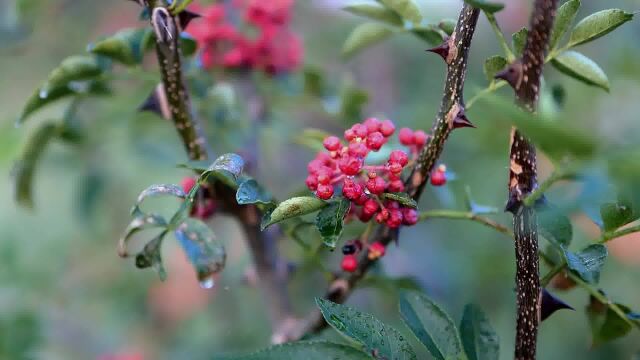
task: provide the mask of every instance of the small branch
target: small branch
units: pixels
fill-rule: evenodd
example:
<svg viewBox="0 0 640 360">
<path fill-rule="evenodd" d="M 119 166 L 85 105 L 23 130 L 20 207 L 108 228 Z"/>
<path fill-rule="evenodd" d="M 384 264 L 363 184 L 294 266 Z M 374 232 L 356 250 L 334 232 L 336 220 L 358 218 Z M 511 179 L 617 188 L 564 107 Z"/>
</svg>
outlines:
<svg viewBox="0 0 640 360">
<path fill-rule="evenodd" d="M 614 239 L 633 233 L 638 232 L 640 232 L 640 225 L 636 225 L 629 227 L 625 228 L 611 232 L 605 232 L 603 233 L 598 241 L 598 243 L 603 244 Z"/>
<path fill-rule="evenodd" d="M 533 206 L 537 201 L 543 197 L 545 192 L 552 186 L 559 181 L 573 178 L 577 174 L 571 169 L 556 169 L 547 179 L 541 183 L 527 196 L 523 200 L 523 206 Z"/>
<path fill-rule="evenodd" d="M 419 219 L 421 221 L 437 218 L 445 219 L 449 219 L 470 220 L 484 225 L 494 229 L 499 232 L 513 237 L 513 234 L 510 229 L 486 217 L 480 216 L 471 212 L 467 212 L 450 210 L 433 210 L 429 211 L 421 212 Z"/>
</svg>

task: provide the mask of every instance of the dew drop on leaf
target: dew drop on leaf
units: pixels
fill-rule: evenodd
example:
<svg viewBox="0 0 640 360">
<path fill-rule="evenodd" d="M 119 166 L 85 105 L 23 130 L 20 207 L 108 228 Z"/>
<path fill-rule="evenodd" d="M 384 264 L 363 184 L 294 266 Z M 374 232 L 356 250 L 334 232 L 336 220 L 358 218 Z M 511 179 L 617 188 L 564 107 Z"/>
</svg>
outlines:
<svg viewBox="0 0 640 360">
<path fill-rule="evenodd" d="M 209 276 L 205 277 L 198 281 L 201 288 L 206 289 L 210 289 L 214 287 L 215 286 L 215 282 L 212 274 Z"/>
</svg>

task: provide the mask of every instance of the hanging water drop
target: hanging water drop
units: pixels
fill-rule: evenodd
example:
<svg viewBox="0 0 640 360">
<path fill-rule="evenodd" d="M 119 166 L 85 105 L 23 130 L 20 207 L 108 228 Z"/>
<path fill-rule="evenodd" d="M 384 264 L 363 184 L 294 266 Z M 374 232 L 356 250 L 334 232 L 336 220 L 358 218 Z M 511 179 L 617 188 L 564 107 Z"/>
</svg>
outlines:
<svg viewBox="0 0 640 360">
<path fill-rule="evenodd" d="M 46 99 L 48 96 L 48 91 L 45 89 L 41 89 L 39 92 L 39 97 L 42 99 Z"/>
<path fill-rule="evenodd" d="M 215 281 L 212 275 L 202 278 L 203 279 L 199 280 L 199 284 L 201 288 L 206 289 L 210 289 L 214 287 L 215 285 Z"/>
</svg>

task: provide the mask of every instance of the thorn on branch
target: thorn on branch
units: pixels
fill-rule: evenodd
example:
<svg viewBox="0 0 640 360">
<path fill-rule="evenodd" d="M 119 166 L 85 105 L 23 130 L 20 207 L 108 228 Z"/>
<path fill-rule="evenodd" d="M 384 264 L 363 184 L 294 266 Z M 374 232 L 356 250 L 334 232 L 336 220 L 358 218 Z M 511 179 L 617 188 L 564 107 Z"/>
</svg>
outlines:
<svg viewBox="0 0 640 360">
<path fill-rule="evenodd" d="M 540 295 L 539 320 L 543 321 L 558 310 L 565 309 L 575 310 L 574 308 L 552 294 L 543 288 Z"/>
<path fill-rule="evenodd" d="M 201 15 L 197 13 L 188 10 L 184 10 L 178 14 L 178 19 L 180 26 L 182 30 L 186 29 L 190 22 L 195 19 L 201 17 Z"/>
<path fill-rule="evenodd" d="M 495 74 L 494 78 L 506 81 L 515 91 L 520 87 L 523 77 L 523 72 L 522 63 L 519 59 L 510 64 L 503 70 Z"/>
<path fill-rule="evenodd" d="M 436 54 L 442 57 L 443 60 L 447 61 L 447 59 L 449 52 L 449 45 L 447 40 L 446 39 L 443 43 L 435 47 L 426 50 L 427 52 L 431 52 Z"/>
<path fill-rule="evenodd" d="M 450 65 L 457 56 L 458 52 L 457 46 L 456 48 L 455 43 L 455 31 L 452 35 L 444 39 L 443 43 L 433 48 L 425 50 L 427 51 L 435 53 L 441 56 L 447 65 Z"/>
</svg>

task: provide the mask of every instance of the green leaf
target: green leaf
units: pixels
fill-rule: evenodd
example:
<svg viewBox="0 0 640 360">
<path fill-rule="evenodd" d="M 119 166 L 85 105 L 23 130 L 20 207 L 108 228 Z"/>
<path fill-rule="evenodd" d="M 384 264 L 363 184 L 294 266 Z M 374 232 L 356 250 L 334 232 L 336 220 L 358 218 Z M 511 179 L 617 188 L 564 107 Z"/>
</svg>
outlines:
<svg viewBox="0 0 640 360">
<path fill-rule="evenodd" d="M 384 198 L 389 200 L 396 201 L 402 205 L 402 206 L 409 207 L 415 209 L 417 208 L 417 202 L 406 193 L 384 193 L 383 196 Z"/>
<path fill-rule="evenodd" d="M 196 53 L 198 47 L 197 42 L 188 32 L 182 32 L 180 35 L 180 43 L 181 51 L 183 56 L 187 57 L 191 56 Z"/>
<path fill-rule="evenodd" d="M 362 118 L 363 109 L 369 100 L 369 95 L 365 90 L 350 86 L 346 86 L 341 90 L 340 112 L 340 116 L 347 121 L 351 123 L 358 121 Z"/>
<path fill-rule="evenodd" d="M 149 197 L 160 196 L 164 196 L 169 195 L 184 199 L 186 195 L 182 188 L 178 185 L 172 184 L 156 184 L 150 186 L 144 190 L 139 194 L 135 204 L 131 211 L 132 214 L 137 214 L 140 210 L 140 206 L 145 199 Z"/>
<path fill-rule="evenodd" d="M 203 222 L 194 218 L 186 218 L 175 230 L 175 235 L 191 263 L 194 267 L 201 287 L 208 289 L 214 286 L 213 276 L 224 268 L 226 260 L 226 252 L 223 246 L 216 241 L 213 231 Z"/>
<path fill-rule="evenodd" d="M 391 25 L 399 26 L 403 26 L 403 19 L 394 11 L 374 3 L 364 3 L 362 4 L 356 4 L 350 5 L 343 7 L 343 11 L 344 10 L 353 14 L 365 17 L 374 20 L 382 21 Z"/>
<path fill-rule="evenodd" d="M 472 213 L 476 215 L 493 214 L 497 214 L 499 211 L 499 209 L 495 207 L 485 205 L 481 205 L 475 202 L 472 196 L 470 187 L 466 185 L 465 189 L 464 200 L 466 209 Z"/>
<path fill-rule="evenodd" d="M 118 246 L 118 252 L 120 256 L 124 257 L 128 256 L 127 245 L 130 238 L 135 234 L 140 231 L 152 228 L 165 228 L 169 225 L 162 216 L 155 214 L 145 214 L 142 213 L 136 214 L 135 218 L 130 222 L 121 238 L 120 238 Z"/>
<path fill-rule="evenodd" d="M 485 61 L 483 70 L 486 77 L 489 82 L 493 82 L 495 74 L 506 67 L 508 63 L 507 59 L 502 56 L 496 55 L 486 59 Z"/>
<path fill-rule="evenodd" d="M 384 25 L 376 23 L 364 23 L 355 28 L 348 37 L 343 46 L 342 53 L 344 57 L 348 58 L 354 55 L 358 52 L 362 50 L 386 39 L 395 32 Z"/>
<path fill-rule="evenodd" d="M 324 151 L 323 141 L 326 137 L 332 135 L 324 130 L 313 128 L 305 128 L 298 134 L 293 138 L 293 142 L 299 145 L 304 146 L 315 152 Z"/>
<path fill-rule="evenodd" d="M 379 0 L 382 4 L 389 8 L 393 10 L 404 18 L 414 23 L 418 23 L 422 20 L 422 16 L 418 7 L 413 0 Z"/>
<path fill-rule="evenodd" d="M 590 302 L 586 309 L 590 327 L 592 334 L 592 342 L 594 347 L 614 340 L 624 336 L 632 329 L 632 325 L 627 320 L 622 318 L 609 306 L 600 302 L 591 295 Z M 619 307 L 627 314 L 632 314 L 629 308 L 621 304 L 614 304 Z"/>
<path fill-rule="evenodd" d="M 557 11 L 556 16 L 549 43 L 549 49 L 555 49 L 559 41 L 568 30 L 575 18 L 579 8 L 580 8 L 581 4 L 580 0 L 570 0 L 561 5 Z"/>
<path fill-rule="evenodd" d="M 206 179 L 210 176 L 212 176 L 225 184 L 233 188 L 237 188 L 237 178 L 242 172 L 244 165 L 244 161 L 241 156 L 233 153 L 228 153 L 220 156 L 201 174 L 200 179 L 204 181 Z"/>
<path fill-rule="evenodd" d="M 325 320 L 335 329 L 343 335 L 352 339 L 362 344 L 365 348 L 365 352 L 375 354 L 377 359 L 417 359 L 417 356 L 409 343 L 399 331 L 383 323 L 371 315 L 359 311 L 348 306 L 337 304 L 321 298 L 316 298 L 316 302 Z"/>
<path fill-rule="evenodd" d="M 480 9 L 488 13 L 494 13 L 499 11 L 503 9 L 504 8 L 504 4 L 500 3 L 487 1 L 483 0 L 464 0 L 467 4 L 471 5 L 476 8 Z"/>
<path fill-rule="evenodd" d="M 486 315 L 479 306 L 472 304 L 467 304 L 464 309 L 463 315 L 460 326 L 460 332 L 464 348 L 469 360 L 497 360 L 499 357 L 499 338 L 496 332 L 490 323 Z"/>
<path fill-rule="evenodd" d="M 359 350 L 347 345 L 340 344 L 323 341 L 300 341 L 276 345 L 247 355 L 227 356 L 216 356 L 215 358 L 219 360 L 298 360 L 302 359 L 307 360 L 324 360 L 335 359 L 333 360 L 344 359 L 363 360 L 372 359 L 369 355 Z"/>
<path fill-rule="evenodd" d="M 19 124 L 23 122 L 32 114 L 49 104 L 67 97 L 81 95 L 92 95 L 99 96 L 111 94 L 111 91 L 106 83 L 100 80 L 89 80 L 69 83 L 50 89 L 45 97 L 41 97 L 41 90 L 37 89 L 29 98 L 26 103 L 19 118 L 18 123 Z"/>
<path fill-rule="evenodd" d="M 592 41 L 607 34 L 628 21 L 632 20 L 634 14 L 618 9 L 610 9 L 606 10 L 603 10 L 590 15 L 580 21 L 574 28 L 569 38 L 568 46 L 571 47 Z"/>
<path fill-rule="evenodd" d="M 297 197 L 291 198 L 282 202 L 270 213 L 265 214 L 262 224 L 262 229 L 285 220 L 312 213 L 321 209 L 329 204 L 315 197 L 307 196 L 303 196 L 301 197 Z"/>
<path fill-rule="evenodd" d="M 236 193 L 236 197 L 237 203 L 241 205 L 261 203 L 262 204 L 268 204 L 272 203 L 273 199 L 271 194 L 266 190 L 254 179 L 249 178 L 241 182 Z"/>
<path fill-rule="evenodd" d="M 595 284 L 599 282 L 600 274 L 606 258 L 608 254 L 607 249 L 603 244 L 593 244 L 590 245 L 580 252 L 574 253 L 566 249 L 563 249 L 568 268 L 575 272 L 578 275 L 585 281 L 592 284 Z"/>
<path fill-rule="evenodd" d="M 140 269 L 146 269 L 144 268 L 154 267 L 158 273 L 159 277 L 163 282 L 166 278 L 166 271 L 163 265 L 161 254 L 161 248 L 162 242 L 167 231 L 165 230 L 146 244 L 141 252 L 136 255 L 135 262 L 136 267 Z"/>
<path fill-rule="evenodd" d="M 113 35 L 88 46 L 88 51 L 95 54 L 104 56 L 128 66 L 141 64 L 144 54 L 143 42 L 153 30 L 150 28 L 134 29 L 128 28 L 119 31 Z"/>
<path fill-rule="evenodd" d="M 528 33 L 528 29 L 523 27 L 518 31 L 512 34 L 512 44 L 515 56 L 519 57 L 521 56 L 525 46 Z"/>
<path fill-rule="evenodd" d="M 15 199 L 19 205 L 29 208 L 32 208 L 34 204 L 33 197 L 33 184 L 36 166 L 44 151 L 53 138 L 59 135 L 59 125 L 49 122 L 40 126 L 31 136 L 27 142 L 20 158 L 15 164 L 12 172 L 15 192 Z"/>
<path fill-rule="evenodd" d="M 308 66 L 303 70 L 304 82 L 304 92 L 309 95 L 317 97 L 322 97 L 325 92 L 326 86 L 322 70 L 319 68 Z"/>
<path fill-rule="evenodd" d="M 570 219 L 561 211 L 556 207 L 546 204 L 545 205 L 536 207 L 540 234 L 555 245 L 558 246 L 568 247 L 571 242 L 573 233 L 572 225 Z"/>
<path fill-rule="evenodd" d="M 95 79 L 98 76 L 102 74 L 103 69 L 97 58 L 93 56 L 83 56 L 78 55 L 69 57 L 62 61 L 60 65 L 50 73 L 46 81 L 40 89 L 39 94 L 40 98 L 46 98 L 56 88 L 68 86 L 73 82 L 77 82 Z"/>
<path fill-rule="evenodd" d="M 443 33 L 439 28 L 432 25 L 425 26 L 420 26 L 412 28 L 411 31 L 412 33 L 429 44 L 435 46 L 441 44 L 444 40 Z"/>
<path fill-rule="evenodd" d="M 369 274 L 357 283 L 358 288 L 376 288 L 382 290 L 388 294 L 394 294 L 401 290 L 410 290 L 421 291 L 422 288 L 417 278 L 408 276 L 393 278 L 383 275 L 375 275 Z"/>
<path fill-rule="evenodd" d="M 587 84 L 599 87 L 609 92 L 609 82 L 607 77 L 603 70 L 594 61 L 582 54 L 572 50 L 568 50 L 553 58 L 551 61 L 555 68 L 563 73 Z"/>
<path fill-rule="evenodd" d="M 448 314 L 429 298 L 423 294 L 418 292 L 403 292 L 400 296 L 399 305 L 401 317 L 405 323 L 419 340 L 425 345 L 434 358 L 441 360 L 448 359 L 467 359 L 455 324 Z"/>
<path fill-rule="evenodd" d="M 457 24 L 457 21 L 454 19 L 443 19 L 438 23 L 438 27 L 444 31 L 447 35 L 451 35 L 454 31 Z"/>
<path fill-rule="evenodd" d="M 316 218 L 316 225 L 323 239 L 325 245 L 333 249 L 334 248 L 343 231 L 344 219 L 350 208 L 350 201 L 344 198 L 339 198 L 338 200 L 329 202 L 329 205 L 320 210 Z"/>
<path fill-rule="evenodd" d="M 635 220 L 632 205 L 628 202 L 617 202 L 615 203 L 606 203 L 600 206 L 600 211 L 601 217 L 603 221 L 604 231 L 612 231 Z"/>
</svg>

